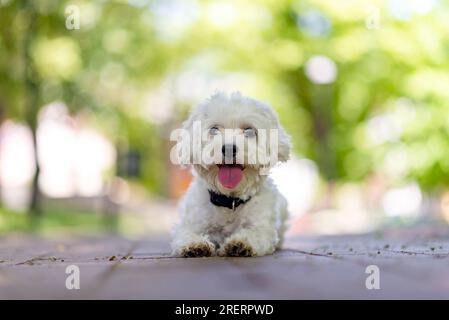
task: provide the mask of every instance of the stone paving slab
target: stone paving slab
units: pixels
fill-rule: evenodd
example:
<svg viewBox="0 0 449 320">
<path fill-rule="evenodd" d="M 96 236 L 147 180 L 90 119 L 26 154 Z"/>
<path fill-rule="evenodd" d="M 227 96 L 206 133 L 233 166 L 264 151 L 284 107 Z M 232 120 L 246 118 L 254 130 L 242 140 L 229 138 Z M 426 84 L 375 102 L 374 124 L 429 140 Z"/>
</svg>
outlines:
<svg viewBox="0 0 449 320">
<path fill-rule="evenodd" d="M 162 237 L 153 239 L 131 240 L 115 236 L 87 237 L 64 239 L 44 239 L 27 236 L 11 236 L 0 238 L 0 299 L 334 299 L 432 298 L 449 299 L 449 232 L 443 228 L 437 232 L 414 231 L 409 233 L 399 232 L 353 236 L 317 237 L 297 237 L 288 239 L 283 250 L 270 256 L 254 258 L 174 258 L 170 256 L 168 238 Z M 73 264 L 81 269 L 81 290 L 66 290 L 66 267 Z M 365 286 L 366 275 L 365 270 L 368 265 L 377 265 L 380 270 L 380 290 L 368 290 Z"/>
</svg>

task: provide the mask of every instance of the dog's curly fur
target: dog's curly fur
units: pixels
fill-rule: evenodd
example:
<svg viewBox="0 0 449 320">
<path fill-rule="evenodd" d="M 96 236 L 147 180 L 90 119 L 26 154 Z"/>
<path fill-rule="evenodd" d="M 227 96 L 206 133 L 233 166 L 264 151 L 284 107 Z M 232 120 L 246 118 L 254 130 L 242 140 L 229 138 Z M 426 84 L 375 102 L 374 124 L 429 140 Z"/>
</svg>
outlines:
<svg viewBox="0 0 449 320">
<path fill-rule="evenodd" d="M 268 176 L 260 174 L 261 164 L 249 164 L 245 161 L 242 181 L 233 189 L 225 188 L 218 179 L 218 167 L 215 163 L 211 165 L 197 164 L 193 165 L 194 179 L 179 206 L 180 220 L 173 230 L 173 237 L 172 246 L 174 255 L 187 257 L 210 256 L 260 256 L 272 253 L 282 245 L 288 215 L 286 199 L 281 195 L 272 181 Z M 291 147 L 289 137 L 281 126 L 277 117 L 269 105 L 244 96 L 239 93 L 234 93 L 229 96 L 223 93 L 217 93 L 205 102 L 199 105 L 184 124 L 185 129 L 192 130 L 193 121 L 200 121 L 206 128 L 218 124 L 225 128 L 241 128 L 249 125 L 256 129 L 278 129 L 278 160 L 282 162 L 288 160 Z M 234 210 L 212 204 L 208 190 L 229 196 L 250 200 Z M 204 142 L 202 148 L 209 142 Z"/>
</svg>

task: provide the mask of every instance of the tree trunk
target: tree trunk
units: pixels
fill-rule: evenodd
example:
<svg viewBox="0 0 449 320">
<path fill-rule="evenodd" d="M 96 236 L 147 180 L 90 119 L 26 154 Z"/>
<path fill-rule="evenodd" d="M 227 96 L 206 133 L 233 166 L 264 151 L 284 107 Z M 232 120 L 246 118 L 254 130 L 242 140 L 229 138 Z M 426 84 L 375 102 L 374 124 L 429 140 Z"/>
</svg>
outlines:
<svg viewBox="0 0 449 320">
<path fill-rule="evenodd" d="M 37 145 L 36 126 L 32 127 L 33 144 L 34 150 L 35 168 L 35 172 L 33 177 L 32 184 L 31 199 L 29 207 L 29 212 L 34 216 L 39 216 L 41 213 L 40 197 L 41 198 L 39 186 L 40 168 L 37 151 L 38 143 Z M 29 124 L 31 128 L 31 124 L 29 123 Z"/>
<path fill-rule="evenodd" d="M 4 114 L 5 114 L 3 105 L 1 103 L 0 105 L 0 128 L 2 125 L 5 117 Z M 2 206 L 2 189 L 3 187 L 0 182 L 0 209 Z M 1 142 L 2 137 L 0 135 L 0 147 L 1 149 L 2 140 Z"/>
<path fill-rule="evenodd" d="M 40 169 L 38 155 L 37 127 L 38 123 L 37 119 L 38 115 L 40 100 L 40 87 L 39 85 L 31 56 L 31 50 L 32 42 L 35 37 L 37 25 L 37 14 L 34 8 L 32 0 L 23 0 L 22 5 L 27 12 L 28 22 L 29 22 L 24 39 L 23 49 L 24 51 L 24 79 L 26 99 L 25 100 L 25 114 L 27 123 L 32 132 L 33 143 L 34 151 L 35 171 L 32 183 L 32 194 L 29 207 L 29 211 L 32 216 L 38 216 L 41 212 L 39 183 Z"/>
</svg>

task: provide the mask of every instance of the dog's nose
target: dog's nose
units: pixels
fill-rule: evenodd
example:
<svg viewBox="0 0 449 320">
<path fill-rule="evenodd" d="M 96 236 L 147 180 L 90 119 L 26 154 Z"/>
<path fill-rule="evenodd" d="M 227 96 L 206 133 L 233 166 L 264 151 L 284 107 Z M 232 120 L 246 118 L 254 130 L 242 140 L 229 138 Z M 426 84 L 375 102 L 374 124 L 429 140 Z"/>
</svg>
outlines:
<svg viewBox="0 0 449 320">
<path fill-rule="evenodd" d="M 233 145 L 229 144 L 226 144 L 222 146 L 222 152 L 223 156 L 227 157 L 231 157 L 232 154 L 233 159 L 236 155 L 237 151 L 237 147 L 234 143 Z"/>
</svg>

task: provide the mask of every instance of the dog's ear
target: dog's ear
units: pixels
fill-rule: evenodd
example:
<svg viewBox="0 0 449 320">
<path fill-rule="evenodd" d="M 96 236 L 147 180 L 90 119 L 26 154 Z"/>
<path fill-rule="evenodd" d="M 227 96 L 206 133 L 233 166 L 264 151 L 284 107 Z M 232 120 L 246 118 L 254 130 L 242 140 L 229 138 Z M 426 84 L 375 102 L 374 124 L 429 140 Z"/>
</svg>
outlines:
<svg viewBox="0 0 449 320">
<path fill-rule="evenodd" d="M 279 124 L 278 125 L 278 137 L 279 141 L 278 150 L 278 160 L 282 162 L 288 161 L 290 157 L 291 147 L 291 141 L 290 137 L 286 132 L 284 128 Z"/>
<path fill-rule="evenodd" d="M 280 121 L 277 115 L 274 111 L 272 107 L 266 104 L 263 109 L 259 112 L 262 112 L 270 125 L 271 128 L 277 128 L 277 157 L 276 162 L 285 162 L 290 159 L 291 145 L 291 139 L 290 137 L 280 123 Z M 270 142 L 271 144 L 271 137 Z"/>
<path fill-rule="evenodd" d="M 182 124 L 182 131 L 184 136 L 180 143 L 183 151 L 183 164 L 185 165 L 192 164 L 193 162 L 193 152 L 194 154 L 193 147 L 193 124 L 196 118 L 196 114 L 195 109 L 190 115 L 187 120 L 185 120 Z"/>
<path fill-rule="evenodd" d="M 171 141 L 176 141 L 176 145 L 172 150 L 170 154 L 171 159 L 173 163 L 178 164 L 184 167 L 193 163 L 193 153 L 192 134 L 193 130 L 194 114 L 191 114 L 188 119 L 183 122 L 181 128 L 172 131 L 170 138 Z"/>
</svg>

